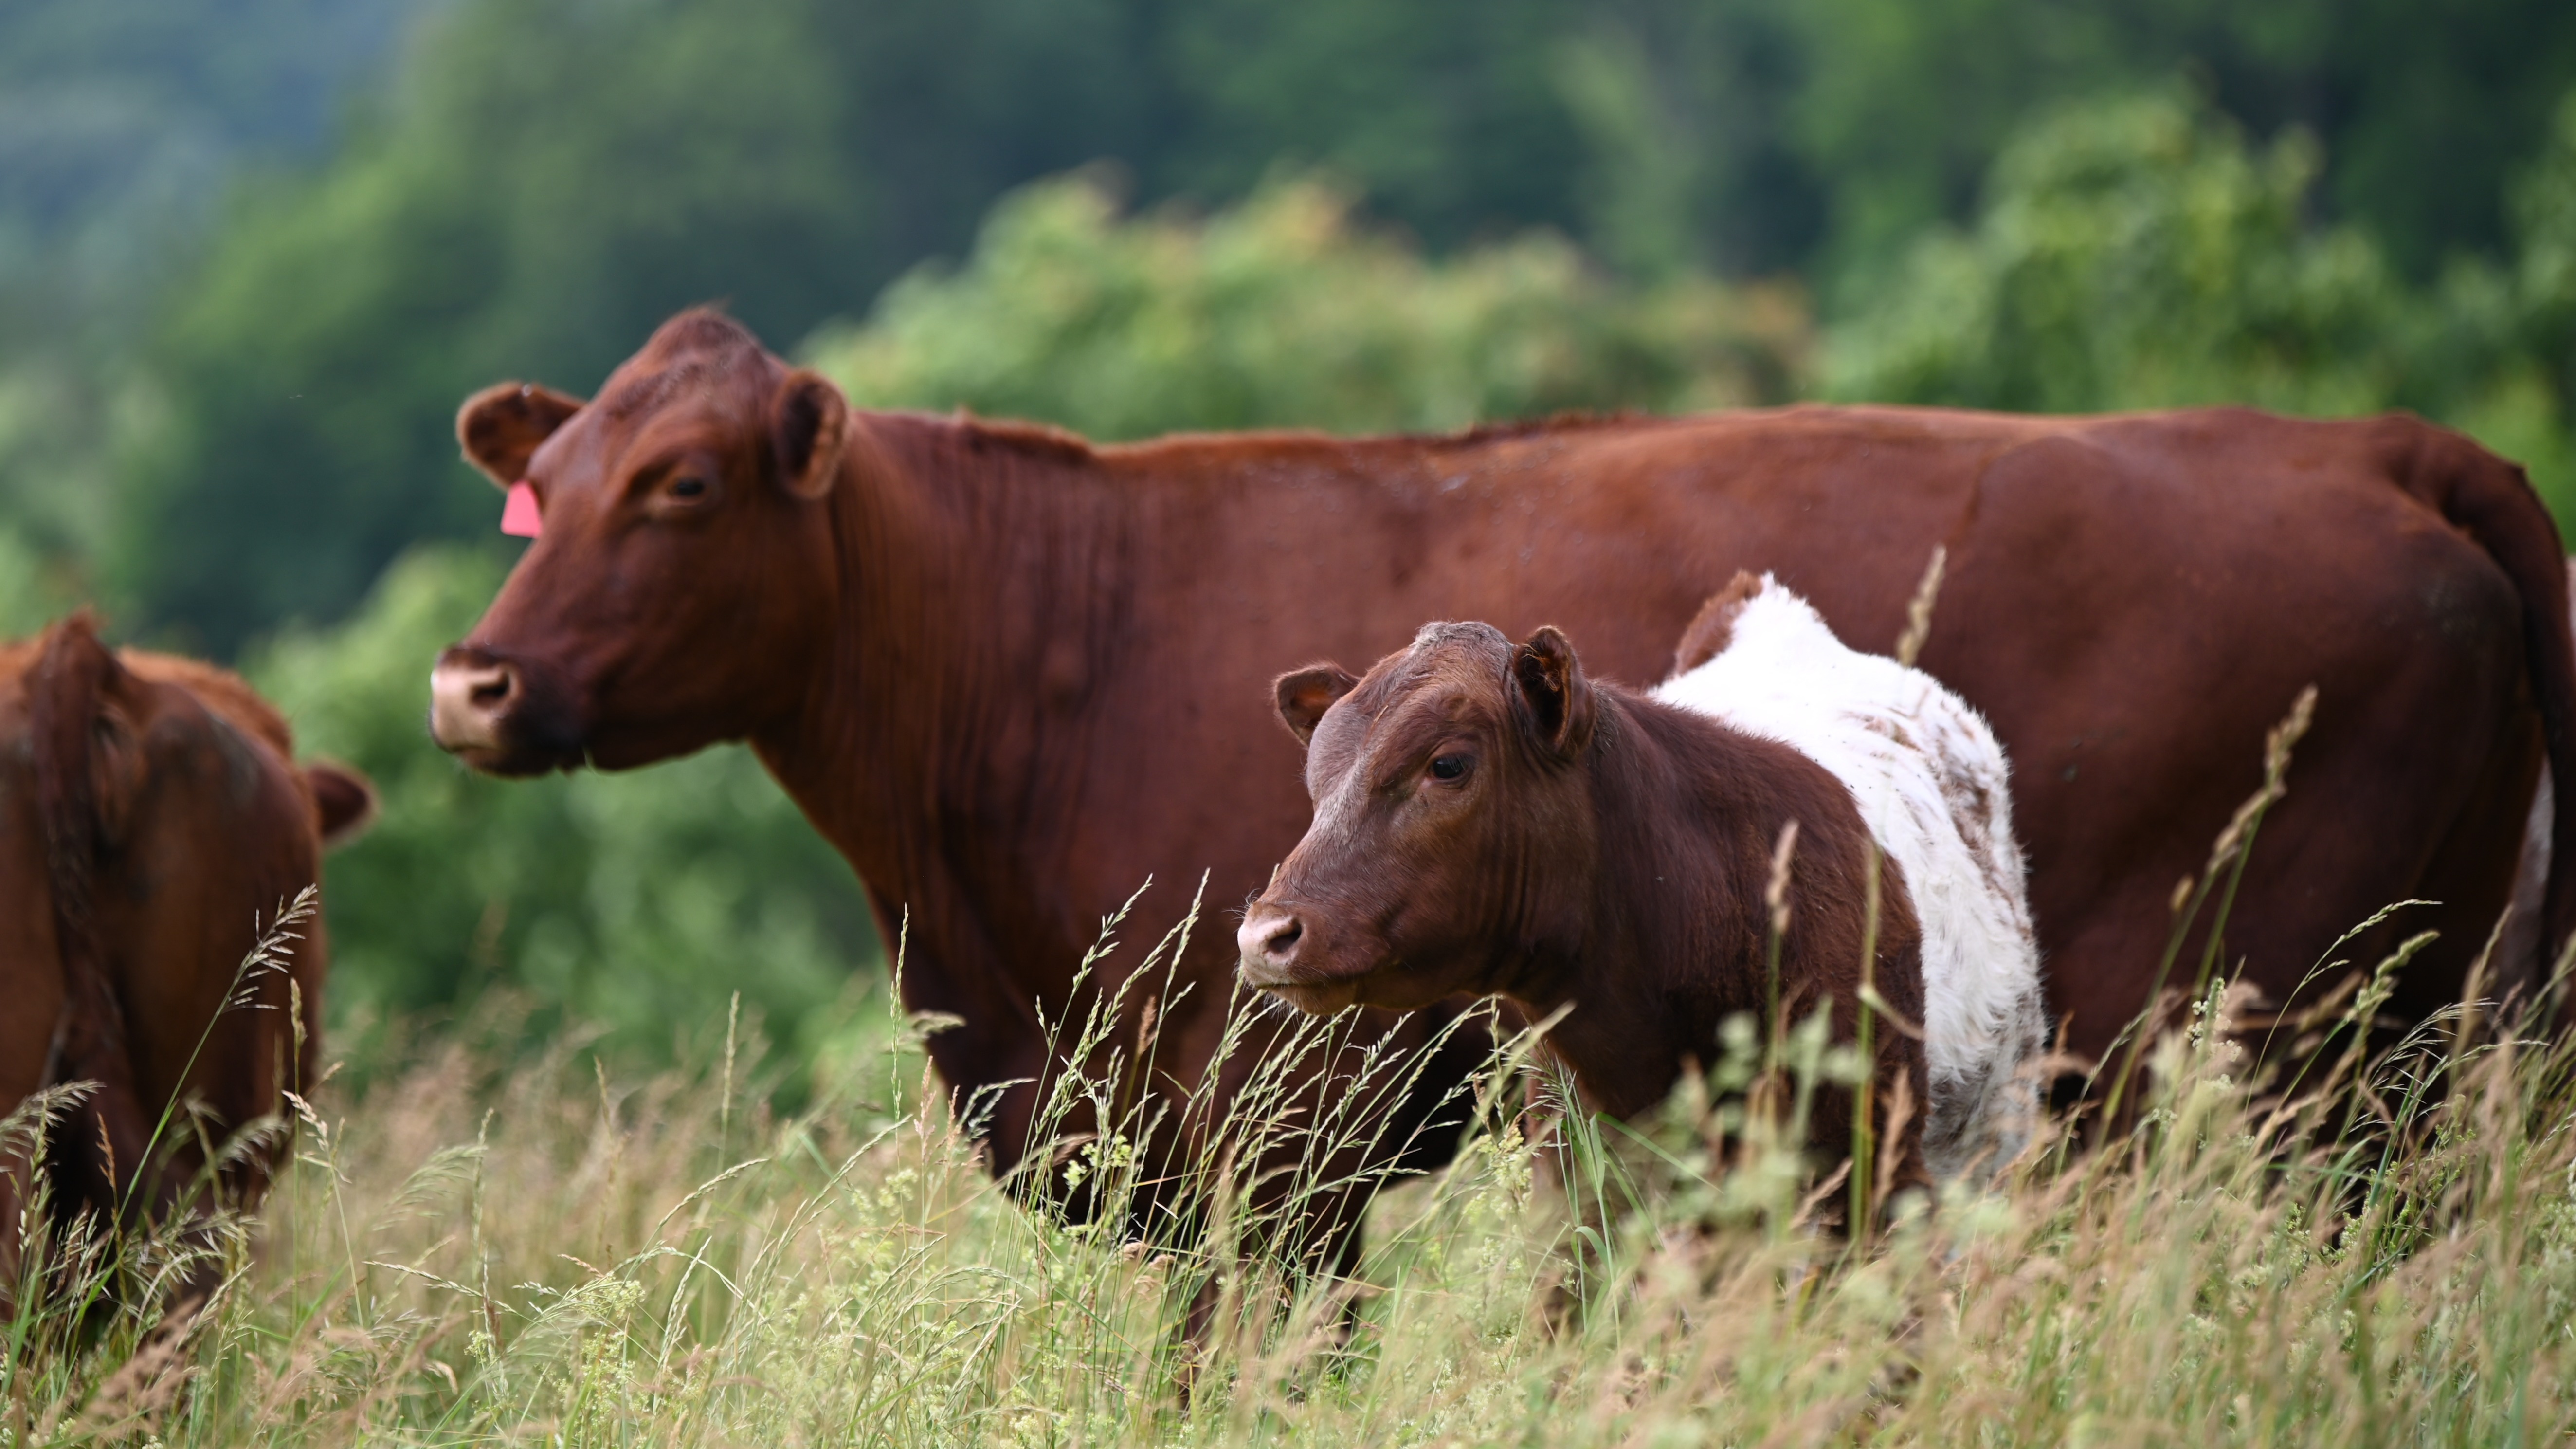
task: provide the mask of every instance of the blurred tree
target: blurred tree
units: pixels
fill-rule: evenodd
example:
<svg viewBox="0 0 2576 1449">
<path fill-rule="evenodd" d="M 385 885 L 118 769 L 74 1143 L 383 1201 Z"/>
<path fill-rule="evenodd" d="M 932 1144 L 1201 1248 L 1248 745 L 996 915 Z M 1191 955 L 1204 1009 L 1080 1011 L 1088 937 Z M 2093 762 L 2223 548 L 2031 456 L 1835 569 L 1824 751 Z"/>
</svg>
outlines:
<svg viewBox="0 0 2576 1449">
<path fill-rule="evenodd" d="M 2449 268 L 2420 325 L 2415 393 L 2448 400 L 2424 404 L 2526 464 L 2562 519 L 2562 530 L 2576 540 L 2576 88 L 2571 88 L 2552 116 L 2540 155 L 2510 181 L 2507 203 L 2517 246 L 2509 263 L 2464 259 Z"/>
<path fill-rule="evenodd" d="M 13 530 L 0 525 L 0 640 L 16 639 L 37 632 L 54 616 L 67 611 L 60 587 L 46 577 L 47 567 L 37 551 Z"/>
<path fill-rule="evenodd" d="M 637 774 L 560 776 L 514 783 L 475 776 L 432 747 L 424 733 L 427 661 L 473 624 L 504 572 L 493 553 L 443 545 L 406 554 L 347 622 L 328 632 L 292 628 L 248 657 L 246 673 L 294 722 L 300 750 L 356 763 L 375 781 L 385 809 L 370 834 L 326 859 L 325 898 L 335 960 L 327 1000 L 342 1052 L 358 1045 L 363 1027 L 393 1017 L 454 1010 L 488 987 L 518 987 L 536 1003 L 539 1029 L 575 1022 L 607 1028 L 609 1050 L 667 1059 L 681 1035 L 719 1031 L 733 991 L 788 1049 L 809 1048 L 852 971 L 876 960 L 876 929 L 844 862 L 824 844 L 744 748 L 728 746 Z"/>
<path fill-rule="evenodd" d="M 1595 0 L 1580 27 L 1557 45 L 1553 78 L 1584 150 L 1575 188 L 1583 237 L 1604 256 L 1638 276 L 1663 276 L 1685 266 L 1732 276 L 1772 275 L 1802 266 L 1822 240 L 1831 179 L 1802 151 L 1792 125 L 1792 104 L 1824 61 L 1810 56 L 1786 0 Z"/>
<path fill-rule="evenodd" d="M 1835 395 L 2034 411 L 2173 406 L 2234 401 L 2323 415 L 2380 406 L 2396 387 L 2400 290 L 2369 239 L 2351 228 L 2309 229 L 2301 206 L 2317 170 L 2315 145 L 2299 134 L 2255 150 L 2232 122 L 2172 93 L 2074 108 L 2041 120 L 2008 145 L 1994 166 L 1987 202 L 1969 229 L 1928 234 L 1830 342 L 1824 381 Z"/>
<path fill-rule="evenodd" d="M 2362 228 L 2304 224 L 2305 200 L 2319 170 L 2314 145 L 2296 132 L 2262 148 L 2188 92 L 2171 91 L 2068 108 L 2028 126 L 2001 154 L 1973 225 L 1926 234 L 1823 346 L 1822 383 L 1833 397 L 2060 412 L 2237 402 L 2326 417 L 2406 406 L 2467 429 L 2525 464 L 2562 518 L 2576 519 L 2576 477 L 2569 474 L 2571 318 L 2576 318 L 2576 268 L 2566 265 L 2576 194 L 2576 96 L 2561 109 L 2551 145 L 2516 184 L 2518 260 L 2508 265 L 2461 258 L 2434 289 L 2410 289 Z"/>
<path fill-rule="evenodd" d="M 489 499 L 463 487 L 446 419 L 470 388 L 509 374 L 586 384 L 676 306 L 726 294 L 749 320 L 792 333 L 854 299 L 845 260 L 865 234 L 866 194 L 829 146 L 840 90 L 791 9 L 651 0 L 638 4 L 466 5 L 431 30 L 400 94 L 332 169 L 310 184 L 273 184 L 246 195 L 206 275 L 179 304 L 154 357 L 172 398 L 171 418 L 132 470 L 110 573 L 155 619 L 195 646 L 228 653 L 252 630 L 288 615 L 330 615 L 358 596 L 386 560 L 420 535 L 471 531 L 488 523 Z"/>
<path fill-rule="evenodd" d="M 153 289 L 133 285 L 170 262 L 173 245 L 190 233 L 241 155 L 272 156 L 311 148 L 326 138 L 347 84 L 381 59 L 423 0 L 20 0 L 0 8 L 0 306 L 11 323 L 83 328 L 105 321 L 132 322 Z"/>
<path fill-rule="evenodd" d="M 2316 135 L 2328 160 L 2319 201 L 2379 235 L 2405 275 L 2426 278 L 2455 250 L 2499 251 L 2509 234 L 2500 201 L 2506 176 L 2529 159 L 2557 96 L 2576 78 L 2576 8 L 2546 0 L 2461 0 L 2434 10 L 2396 0 L 2281 0 L 2258 7 L 2212 0 L 1955 0 L 1932 6 L 1905 0 L 1817 0 L 1788 9 L 1808 76 L 1788 105 L 1801 159 L 1831 185 L 1830 270 L 1847 279 L 1877 270 L 1923 224 L 1965 216 L 2003 140 L 2038 106 L 2091 97 L 2190 70 L 2210 86 L 2219 107 L 2263 135 L 2294 125 Z"/>
<path fill-rule="evenodd" d="M 18 0 L 0 7 L 0 514 L 52 573 L 73 583 L 112 529 L 114 438 L 152 422 L 156 391 L 137 379 L 129 354 L 166 302 L 173 279 L 193 257 L 225 185 L 245 162 L 319 150 L 350 82 L 379 62 L 421 0 Z"/>
<path fill-rule="evenodd" d="M 1307 426 L 1347 432 L 1455 428 L 1479 420 L 1585 407 L 1679 409 L 1782 400 L 1806 340 L 1804 312 L 1795 293 L 1686 279 L 1642 292 L 1601 277 L 1566 243 L 1540 234 L 1430 262 L 1392 237 L 1353 226 L 1350 195 L 1314 181 L 1274 180 L 1241 205 L 1199 223 L 1174 212 L 1121 221 L 1112 198 L 1095 180 L 1077 177 L 1033 185 L 999 203 L 964 267 L 924 266 L 889 288 L 863 327 L 821 332 L 806 350 L 860 405 L 947 408 L 1042 419 L 1110 440 L 1184 429 Z"/>
<path fill-rule="evenodd" d="M 1580 150 L 1551 76 L 1555 48 L 1581 20 L 1581 8 L 1547 0 L 1421 0 L 1398 6 L 1370 0 L 1203 0 L 1161 10 L 1154 45 L 1183 125 L 1136 161 L 1150 194 L 1228 198 L 1248 192 L 1275 162 L 1325 167 L 1359 185 L 1380 213 L 1410 227 L 1437 248 L 1460 245 L 1500 228 L 1572 224 Z"/>
</svg>

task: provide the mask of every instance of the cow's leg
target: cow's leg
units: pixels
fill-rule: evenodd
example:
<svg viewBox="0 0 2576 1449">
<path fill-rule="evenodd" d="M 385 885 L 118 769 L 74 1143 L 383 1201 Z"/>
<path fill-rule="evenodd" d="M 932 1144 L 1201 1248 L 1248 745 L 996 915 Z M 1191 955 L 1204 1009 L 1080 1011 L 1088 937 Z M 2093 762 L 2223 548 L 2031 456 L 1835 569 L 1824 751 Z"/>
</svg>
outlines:
<svg viewBox="0 0 2576 1449">
<path fill-rule="evenodd" d="M 2477 780 L 2467 793 L 2457 823 L 2437 847 L 2417 895 L 2441 904 L 2425 927 L 2444 932 L 2423 958 L 2426 970 L 2410 966 L 2390 1004 L 2393 1011 L 2415 1020 L 2461 1000 L 2471 984 L 2467 973 L 2493 940 L 2496 946 L 2474 987 L 2478 999 L 2501 1002 L 2508 994 L 2527 1001 L 2540 984 L 2541 966 L 2536 935 L 2509 955 L 2496 929 L 2499 918 L 2511 905 L 2532 823 L 2532 801 L 2549 808 L 2549 797 L 2536 789 L 2543 766 L 2537 713 L 2520 710 L 2489 738 Z M 2544 884 L 2547 856 L 2540 861 Z"/>
<path fill-rule="evenodd" d="M 2544 761 L 2527 815 L 2507 918 L 2497 940 L 2494 957 L 2495 998 L 2501 1001 L 2516 990 L 2528 995 L 2537 990 L 2548 967 L 2555 963 L 2542 960 L 2542 929 L 2547 879 L 2553 856 L 2554 789 L 2552 775 Z"/>
<path fill-rule="evenodd" d="M 2553 858 L 2554 789 L 2551 771 L 2544 762 L 2525 822 L 2521 852 L 2516 871 L 2509 914 L 2495 948 L 2494 997 L 2501 1001 L 2517 989 L 2527 994 L 2542 989 L 2545 974 L 2555 963 L 2544 958 L 2543 931 L 2547 882 Z M 2572 584 L 2576 584 L 2576 557 L 2567 560 Z M 2571 589 L 2571 620 L 2576 622 L 2576 589 Z"/>
</svg>

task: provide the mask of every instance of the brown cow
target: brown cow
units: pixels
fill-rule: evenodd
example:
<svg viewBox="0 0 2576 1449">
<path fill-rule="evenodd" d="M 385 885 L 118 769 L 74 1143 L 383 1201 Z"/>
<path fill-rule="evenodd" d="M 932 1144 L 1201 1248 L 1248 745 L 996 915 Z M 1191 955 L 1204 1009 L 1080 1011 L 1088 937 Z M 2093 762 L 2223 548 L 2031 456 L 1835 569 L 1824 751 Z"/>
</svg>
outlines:
<svg viewBox="0 0 2576 1449">
<path fill-rule="evenodd" d="M 1205 871 L 1216 901 L 1249 897 L 1305 824 L 1293 748 L 1269 717 L 1272 672 L 1315 657 L 1379 658 L 1426 618 L 1486 618 L 1518 637 L 1551 620 L 1589 642 L 1599 674 L 1642 681 L 1707 595 L 1739 570 L 1774 571 L 1849 642 L 1893 641 L 1929 554 L 1946 544 L 1951 570 L 1921 663 L 1988 717 L 2009 753 L 2054 1015 L 2072 1016 L 2072 1047 L 2094 1053 L 2139 1009 L 2170 929 L 2168 899 L 2257 781 L 2263 739 L 2307 684 L 2320 688 L 2316 719 L 2242 886 L 2225 949 L 2280 998 L 2344 929 L 2393 899 L 2432 898 L 2398 923 L 2444 933 L 2408 970 L 2396 1008 L 2421 1012 L 2447 999 L 2504 904 L 2544 737 L 2564 779 L 2576 765 L 2576 673 L 2557 531 L 2518 471 L 2460 436 L 2406 417 L 2320 424 L 2233 410 L 2052 419 L 1867 407 L 1495 427 L 1449 437 L 1193 436 L 1101 449 L 1052 430 L 850 409 L 827 380 L 786 367 L 729 319 L 694 311 L 667 322 L 591 401 L 511 383 L 470 398 L 458 417 L 466 455 L 505 488 L 526 479 L 544 525 L 487 614 L 435 670 L 432 732 L 466 762 L 495 773 L 639 765 L 742 738 L 858 872 L 886 926 L 909 913 L 908 1005 L 962 1017 L 930 1050 L 953 1091 L 996 1090 L 995 1165 L 1015 1162 L 1034 1108 L 1049 1064 L 1042 1022 L 1080 1013 L 1073 976 L 1101 921 L 1149 875 L 1164 884 L 1126 928 L 1129 941 L 1158 939 Z M 1160 1060 L 1184 1083 L 1218 1046 L 1235 955 L 1222 930 L 1194 942 L 1177 976 L 1196 989 L 1160 1017 Z M 2563 937 L 2576 893 L 2576 851 L 2552 867 L 2550 938 Z M 1090 979 L 1115 985 L 1139 957 L 1130 947 Z"/>
<path fill-rule="evenodd" d="M 0 968 L 11 1009 L 0 1017 L 0 1104 L 15 1109 L 37 1090 L 78 1081 L 96 1085 L 54 1130 L 46 1162 L 58 1225 L 85 1211 L 129 1223 L 208 1199 L 252 1203 L 266 1186 L 269 1157 L 220 1153 L 232 1132 L 281 1109 L 281 1090 L 311 1081 L 326 953 L 319 920 L 299 925 L 274 971 L 240 974 L 260 936 L 317 878 L 319 850 L 364 828 L 375 800 L 364 778 L 333 764 L 294 766 L 287 724 L 238 677 L 193 660 L 103 646 L 86 616 L 74 616 L 38 640 L 0 646 Z M 23 1138 L 0 1167 L 0 1305 L 20 1283 L 20 1202 L 32 1183 Z"/>
</svg>

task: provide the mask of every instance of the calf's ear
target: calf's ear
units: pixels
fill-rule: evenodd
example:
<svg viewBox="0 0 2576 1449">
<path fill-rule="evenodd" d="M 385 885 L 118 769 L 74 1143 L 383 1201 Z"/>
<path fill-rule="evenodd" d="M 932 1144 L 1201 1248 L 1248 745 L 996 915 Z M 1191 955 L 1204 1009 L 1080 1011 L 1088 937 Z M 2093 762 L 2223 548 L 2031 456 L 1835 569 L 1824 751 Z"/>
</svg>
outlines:
<svg viewBox="0 0 2576 1449">
<path fill-rule="evenodd" d="M 525 477 L 530 457 L 546 439 L 583 406 L 583 400 L 532 383 L 502 383 L 476 393 L 461 406 L 456 421 L 456 434 L 465 457 L 504 490 Z"/>
<path fill-rule="evenodd" d="M 1739 570 L 1725 589 L 1706 600 L 1676 647 L 1672 672 L 1676 676 L 1690 672 L 1725 652 L 1732 644 L 1736 621 L 1749 602 L 1766 588 L 1770 578 Z"/>
<path fill-rule="evenodd" d="M 848 429 L 848 407 L 839 389 L 816 372 L 800 369 L 789 374 L 774 398 L 771 417 L 772 440 L 783 483 L 795 497 L 811 501 L 828 494 L 835 480 Z"/>
<path fill-rule="evenodd" d="M 351 843 L 373 825 L 379 812 L 378 796 L 367 777 L 352 767 L 328 761 L 312 761 L 302 768 L 316 806 L 321 843 L 327 849 Z"/>
<path fill-rule="evenodd" d="M 1554 626 L 1542 626 L 1514 652 L 1513 678 L 1542 746 L 1562 755 L 1576 754 L 1588 743 L 1594 722 L 1595 702 L 1592 687 L 1582 671 L 1569 639 Z"/>
<path fill-rule="evenodd" d="M 1279 676 L 1273 688 L 1279 716 L 1302 745 L 1308 743 L 1321 719 L 1328 709 L 1357 685 L 1358 679 L 1333 664 L 1321 664 Z"/>
</svg>

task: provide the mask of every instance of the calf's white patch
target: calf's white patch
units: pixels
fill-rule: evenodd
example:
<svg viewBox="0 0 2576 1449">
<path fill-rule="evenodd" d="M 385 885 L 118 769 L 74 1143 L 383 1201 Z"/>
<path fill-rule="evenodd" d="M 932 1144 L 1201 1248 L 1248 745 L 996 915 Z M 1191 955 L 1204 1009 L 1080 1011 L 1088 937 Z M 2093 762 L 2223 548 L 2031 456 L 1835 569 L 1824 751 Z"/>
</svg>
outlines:
<svg viewBox="0 0 2576 1449">
<path fill-rule="evenodd" d="M 1899 866 L 1921 929 L 1929 1092 L 1924 1144 L 1928 1170 L 1945 1181 L 1981 1161 L 1998 1166 L 2018 1152 L 2036 1115 L 2038 1084 L 2034 1069 L 2045 1026 L 2023 858 L 2012 831 L 2006 757 L 1985 720 L 1927 673 L 1845 646 L 1805 600 L 1767 576 L 1735 616 L 1729 645 L 1709 661 L 1658 686 L 1653 697 L 1799 750 L 1844 783 L 1881 851 Z"/>
</svg>

